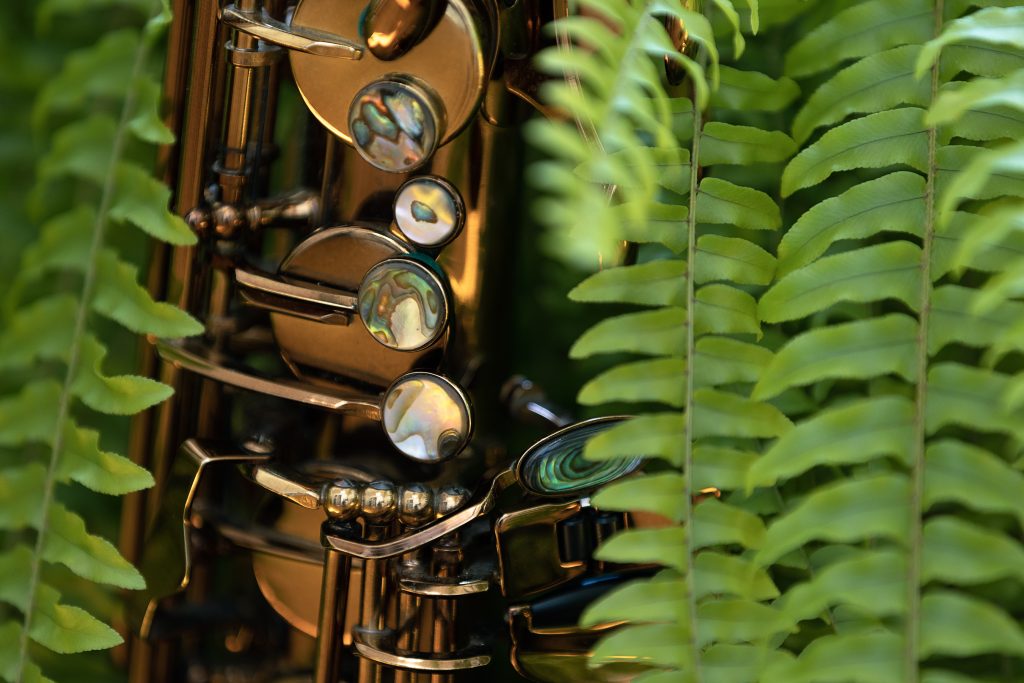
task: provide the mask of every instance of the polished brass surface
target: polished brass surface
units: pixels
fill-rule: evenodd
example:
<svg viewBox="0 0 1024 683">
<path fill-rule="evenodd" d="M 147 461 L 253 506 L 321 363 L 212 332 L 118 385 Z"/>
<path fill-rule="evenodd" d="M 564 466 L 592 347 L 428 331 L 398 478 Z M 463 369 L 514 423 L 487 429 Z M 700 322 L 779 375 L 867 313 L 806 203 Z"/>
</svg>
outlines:
<svg viewBox="0 0 1024 683">
<path fill-rule="evenodd" d="M 563 645 L 556 635 L 531 627 L 510 661 L 503 646 L 505 594 L 519 603 L 609 570 L 586 557 L 567 560 L 559 555 L 563 520 L 593 512 L 579 491 L 552 506 L 518 479 L 509 446 L 522 430 L 536 436 L 571 421 L 523 379 L 507 390 L 515 253 L 520 231 L 521 128 L 541 78 L 529 65 L 551 10 L 538 0 L 175 0 L 165 87 L 169 125 L 179 141 L 161 151 L 160 166 L 172 190 L 172 206 L 200 239 L 195 247 L 156 247 L 148 285 L 155 297 L 175 302 L 204 323 L 205 333 L 187 341 L 158 341 L 143 371 L 175 388 L 173 399 L 135 421 L 131 456 L 154 471 L 157 487 L 127 502 L 122 546 L 140 564 L 149 584 L 129 611 L 128 655 L 130 683 L 237 680 L 302 680 L 320 683 L 454 683 L 520 680 Z M 421 279 L 402 291 L 396 263 Z M 359 122 L 374 134 L 352 139 Z"/>
</svg>

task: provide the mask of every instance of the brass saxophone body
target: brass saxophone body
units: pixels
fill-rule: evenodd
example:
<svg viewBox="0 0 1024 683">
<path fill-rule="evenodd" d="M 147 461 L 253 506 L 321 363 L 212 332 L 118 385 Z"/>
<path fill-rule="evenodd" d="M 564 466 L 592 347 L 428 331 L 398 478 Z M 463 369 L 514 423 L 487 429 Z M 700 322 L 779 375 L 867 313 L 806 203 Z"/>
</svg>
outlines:
<svg viewBox="0 0 1024 683">
<path fill-rule="evenodd" d="M 197 339 L 155 342 L 144 371 L 175 388 L 173 399 L 135 420 L 132 437 L 133 456 L 155 473 L 156 488 L 126 500 L 121 546 L 146 575 L 148 587 L 129 604 L 126 663 L 133 683 L 229 681 L 403 682 L 629 680 L 629 665 L 597 676 L 586 672 L 585 653 L 614 623 L 583 630 L 575 625 L 583 604 L 644 568 L 605 566 L 592 557 L 596 543 L 636 520 L 592 508 L 588 496 L 597 486 L 639 469 L 640 461 L 594 464 L 581 460 L 582 443 L 620 417 L 574 423 L 508 366 L 515 244 L 523 221 L 521 124 L 536 111 L 537 76 L 529 65 L 557 8 L 529 0 L 174 0 L 164 92 L 177 142 L 163 150 L 160 162 L 176 208 L 200 238 L 196 247 L 155 246 L 149 280 L 151 291 L 203 320 L 207 332 Z M 542 437 L 522 455 L 508 446 Z"/>
</svg>

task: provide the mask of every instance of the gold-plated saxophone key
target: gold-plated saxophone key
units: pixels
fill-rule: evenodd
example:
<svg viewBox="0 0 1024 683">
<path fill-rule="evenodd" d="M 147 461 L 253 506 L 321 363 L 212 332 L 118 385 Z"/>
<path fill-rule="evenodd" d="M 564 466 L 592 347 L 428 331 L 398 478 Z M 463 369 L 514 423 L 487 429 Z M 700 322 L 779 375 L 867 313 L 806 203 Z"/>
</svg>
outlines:
<svg viewBox="0 0 1024 683">
<path fill-rule="evenodd" d="M 375 340 L 386 347 L 401 351 L 416 351 L 431 345 L 443 335 L 448 322 L 448 297 L 443 281 L 436 271 L 421 260 L 410 257 L 396 257 L 380 262 L 366 273 L 357 292 L 340 290 L 319 284 L 290 280 L 241 267 L 235 269 L 235 280 L 248 304 L 277 312 L 331 324 L 348 324 L 349 319 L 356 314 Z"/>
</svg>

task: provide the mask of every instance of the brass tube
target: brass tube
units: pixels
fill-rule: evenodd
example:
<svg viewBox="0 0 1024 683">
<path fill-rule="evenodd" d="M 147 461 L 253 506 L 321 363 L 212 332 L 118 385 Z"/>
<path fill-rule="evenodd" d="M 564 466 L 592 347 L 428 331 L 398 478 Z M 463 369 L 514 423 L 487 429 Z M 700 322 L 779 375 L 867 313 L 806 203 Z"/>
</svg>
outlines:
<svg viewBox="0 0 1024 683">
<path fill-rule="evenodd" d="M 347 590 L 351 563 L 351 557 L 330 549 L 325 549 L 325 560 L 321 596 L 321 605 L 318 623 L 314 683 L 338 683 L 341 637 L 344 629 L 345 608 L 348 602 Z"/>
</svg>

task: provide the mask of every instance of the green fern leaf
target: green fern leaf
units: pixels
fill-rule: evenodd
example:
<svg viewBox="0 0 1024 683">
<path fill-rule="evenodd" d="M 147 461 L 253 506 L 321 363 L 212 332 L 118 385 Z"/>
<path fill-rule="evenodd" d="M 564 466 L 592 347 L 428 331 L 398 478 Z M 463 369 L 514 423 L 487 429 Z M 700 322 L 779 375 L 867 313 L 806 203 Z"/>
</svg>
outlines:
<svg viewBox="0 0 1024 683">
<path fill-rule="evenodd" d="M 700 257 L 694 270 L 694 278 L 697 283 L 725 280 L 738 284 L 767 285 L 772 281 L 775 269 L 775 258 L 765 250 L 742 238 L 723 237 L 718 235 L 702 235 L 697 242 L 696 249 Z"/>
<path fill-rule="evenodd" d="M 128 126 L 132 133 L 140 140 L 154 144 L 172 144 L 175 140 L 174 135 L 164 122 L 160 114 L 160 106 L 162 95 L 161 89 L 156 82 L 146 79 L 140 79 L 136 85 L 136 110 Z"/>
<path fill-rule="evenodd" d="M 116 196 L 109 213 L 112 218 L 130 223 L 157 239 L 176 245 L 191 245 L 196 243 L 197 238 L 181 217 L 166 210 L 171 198 L 170 189 L 152 176 L 147 170 L 133 164 L 122 163 L 117 167 L 116 180 Z"/>
<path fill-rule="evenodd" d="M 685 285 L 686 263 L 676 260 L 659 260 L 642 264 L 605 269 L 590 276 L 569 292 L 569 298 L 574 301 L 587 302 L 617 302 L 656 306 L 679 306 L 685 304 Z"/>
<path fill-rule="evenodd" d="M 773 637 L 795 630 L 794 625 L 780 612 L 765 604 L 753 601 L 733 599 L 723 599 L 703 603 L 698 607 L 699 627 L 697 639 L 699 646 L 703 647 L 714 642 L 725 643 L 764 642 Z"/>
<path fill-rule="evenodd" d="M 615 482 L 601 489 L 592 499 L 593 505 L 600 509 L 626 511 L 635 510 L 651 512 L 676 522 L 682 521 L 685 489 L 683 478 L 674 472 L 663 472 L 656 474 L 633 477 Z"/>
<path fill-rule="evenodd" d="M 741 489 L 745 484 L 747 471 L 758 458 L 757 453 L 718 446 L 698 445 L 694 448 L 692 473 L 695 488 L 698 490 L 710 487 L 716 487 L 726 490 Z"/>
<path fill-rule="evenodd" d="M 678 620 L 685 610 L 686 592 L 685 583 L 679 575 L 670 570 L 661 572 L 650 579 L 632 582 L 608 592 L 587 607 L 580 619 L 581 626 L 590 627 L 603 623 L 626 620 L 637 623 L 650 622 L 669 622 Z"/>
<path fill-rule="evenodd" d="M 892 372 L 912 382 L 916 377 L 918 324 L 913 318 L 902 314 L 891 314 L 886 316 L 811 330 L 794 338 L 777 354 L 760 379 L 753 392 L 753 398 L 761 400 L 773 397 L 790 387 L 806 385 L 829 378 L 852 379 L 867 379 Z"/>
<path fill-rule="evenodd" d="M 786 197 L 801 189 L 815 185 L 837 172 L 860 168 L 880 168 L 901 163 L 922 171 L 926 168 L 928 149 L 927 129 L 923 122 L 923 110 L 914 106 L 874 113 L 851 121 L 828 131 L 815 143 L 801 151 L 787 166 L 782 177 L 782 195 Z"/>
<path fill-rule="evenodd" d="M 698 549 L 715 546 L 736 544 L 748 549 L 760 549 L 765 537 L 765 527 L 760 517 L 752 513 L 712 498 L 702 502 L 694 508 L 692 538 L 693 546 Z"/>
<path fill-rule="evenodd" d="M 701 438 L 709 436 L 720 436 L 742 438 L 769 438 L 782 435 L 792 428 L 792 423 L 776 408 L 769 404 L 757 402 L 734 394 L 709 388 L 695 390 L 693 397 L 694 425 L 694 438 Z"/>
<path fill-rule="evenodd" d="M 604 320 L 587 330 L 570 349 L 570 358 L 582 358 L 602 353 L 627 352 L 649 355 L 670 356 L 682 355 L 685 339 L 685 309 L 669 307 L 653 311 L 625 314 Z"/>
<path fill-rule="evenodd" d="M 906 611 L 906 556 L 895 549 L 882 548 L 856 553 L 849 557 L 830 564 L 815 574 L 811 580 L 791 588 L 780 601 L 779 607 L 794 623 L 815 618 L 837 605 L 844 605 L 874 617 L 899 616 Z"/>
<path fill-rule="evenodd" d="M 905 45 L 868 56 L 839 72 L 816 90 L 793 120 L 793 136 L 797 142 L 804 143 L 818 127 L 837 124 L 853 114 L 864 114 L 880 112 L 902 105 L 928 106 L 930 96 L 930 88 L 928 83 L 915 77 L 914 64 L 920 49 L 918 45 Z"/>
<path fill-rule="evenodd" d="M 725 337 L 704 336 L 696 342 L 694 352 L 694 383 L 696 388 L 718 386 L 730 384 L 755 382 L 774 356 L 770 351 L 761 346 Z"/>
<path fill-rule="evenodd" d="M 769 195 L 757 190 L 737 185 L 728 181 L 711 177 L 705 177 L 700 181 L 696 220 L 702 223 L 735 225 L 740 228 L 759 230 L 773 230 L 781 226 L 781 215 L 778 207 Z"/>
<path fill-rule="evenodd" d="M 736 58 L 740 57 L 744 51 L 745 41 L 742 35 L 740 23 L 740 18 L 738 13 L 730 0 L 711 0 L 715 6 L 719 9 L 732 27 L 733 43 L 733 51 Z"/>
<path fill-rule="evenodd" d="M 1002 408 L 1000 400 L 1008 388 L 1009 378 L 993 371 L 952 363 L 941 363 L 932 366 L 928 375 L 928 394 L 926 418 L 926 430 L 932 434 L 944 426 L 959 425 L 979 431 L 1013 434 L 1017 428 L 1016 422 L 1007 411 Z"/>
<path fill-rule="evenodd" d="M 754 558 L 757 563 L 765 566 L 812 540 L 820 540 L 841 543 L 859 541 L 868 538 L 885 538 L 903 542 L 908 532 L 906 522 L 909 512 L 909 483 L 904 476 L 890 473 L 841 481 L 817 488 L 790 511 L 783 514 L 769 526 L 762 547 Z"/>
<path fill-rule="evenodd" d="M 785 161 L 792 155 L 796 148 L 794 141 L 782 131 L 767 131 L 752 127 L 713 121 L 705 125 L 702 132 L 700 162 L 704 165 L 728 164 L 733 165 L 747 165 L 757 163 L 768 163 Z"/>
<path fill-rule="evenodd" d="M 794 101 L 800 93 L 800 88 L 792 79 L 785 77 L 774 79 L 762 73 L 742 70 L 723 65 L 720 68 L 720 85 L 711 95 L 711 106 L 738 111 L 758 111 L 775 112 L 784 109 Z"/>
<path fill-rule="evenodd" d="M 1024 546 L 1000 532 L 991 530 L 951 516 L 945 516 L 931 519 L 925 523 L 922 568 L 922 582 L 934 581 L 955 585 L 969 585 L 986 583 L 1008 578 L 1024 581 Z"/>
<path fill-rule="evenodd" d="M 1013 182 L 1013 174 L 1024 174 L 1024 142 L 976 154 L 949 185 L 942 197 L 939 209 L 942 220 L 949 220 L 952 212 L 959 202 L 969 198 L 988 199 L 1003 194 L 1000 188 L 990 181 L 1001 179 Z M 1015 181 L 1019 183 L 1019 175 Z"/>
<path fill-rule="evenodd" d="M 757 303 L 751 295 L 739 289 L 723 284 L 709 284 L 696 291 L 694 318 L 694 334 L 748 334 L 758 338 L 762 335 L 757 313 Z M 685 329 L 678 330 L 685 335 Z"/>
<path fill-rule="evenodd" d="M 50 509 L 49 523 L 43 549 L 43 558 L 52 563 L 61 563 L 80 576 L 96 583 L 104 583 L 127 589 L 140 589 L 145 587 L 145 582 L 141 574 L 123 558 L 115 547 L 104 539 L 88 533 L 81 517 L 59 504 L 54 504 Z"/>
<path fill-rule="evenodd" d="M 815 639 L 800 655 L 795 661 L 783 661 L 768 667 L 760 683 L 904 683 L 902 676 L 902 644 L 898 636 L 885 632 L 842 635 L 829 635 Z"/>
<path fill-rule="evenodd" d="M 96 114 L 67 125 L 54 134 L 51 148 L 47 155 L 40 160 L 38 171 L 40 179 L 45 182 L 68 176 L 91 181 L 98 185 L 102 185 L 107 175 L 111 160 L 111 151 L 116 134 L 117 124 L 111 117 L 101 114 Z"/>
<path fill-rule="evenodd" d="M 174 338 L 198 335 L 203 332 L 203 325 L 180 309 L 170 304 L 154 301 L 146 289 L 137 284 L 137 268 L 120 260 L 112 250 L 105 250 L 99 254 L 95 296 L 92 303 L 95 310 L 137 333 L 148 333 L 160 337 Z"/>
<path fill-rule="evenodd" d="M 864 302 L 895 299 L 903 302 L 916 311 L 919 306 L 920 248 L 906 241 L 896 241 L 823 258 L 800 269 L 791 272 L 770 288 L 761 299 L 758 312 L 762 320 L 769 322 L 780 322 L 805 317 L 843 301 Z"/>
<path fill-rule="evenodd" d="M 981 314 L 976 311 L 979 298 L 977 290 L 955 285 L 945 285 L 933 291 L 928 342 L 929 353 L 934 354 L 949 344 L 956 343 L 977 348 L 986 348 L 992 345 L 999 335 L 1016 321 L 1024 319 L 1024 303 L 1006 302 Z"/>
<path fill-rule="evenodd" d="M 685 361 L 680 358 L 664 358 L 628 363 L 614 367 L 591 380 L 580 390 L 577 400 L 584 405 L 596 405 L 615 401 L 636 402 L 658 402 L 674 407 L 681 407 L 684 403 L 684 387 L 680 379 L 685 369 Z"/>
<path fill-rule="evenodd" d="M 864 463 L 883 456 L 893 456 L 905 461 L 912 449 L 914 406 L 905 398 L 890 396 L 855 401 L 845 405 L 828 409 L 801 423 L 774 443 L 761 458 L 751 464 L 748 472 L 746 485 L 748 489 L 758 486 L 770 486 L 803 473 L 815 466 Z"/>
<path fill-rule="evenodd" d="M 811 262 L 826 252 L 829 246 L 840 240 L 860 239 L 872 236 L 884 230 L 903 232 L 918 235 L 924 220 L 925 181 L 917 173 L 899 171 L 857 185 L 838 196 L 824 200 L 804 213 L 784 235 L 778 247 L 778 273 L 779 277 Z"/>
<path fill-rule="evenodd" d="M 957 19 L 946 26 L 941 35 L 929 40 L 922 49 L 916 65 L 917 75 L 922 75 L 931 67 L 945 46 L 964 42 L 979 43 L 996 46 L 1009 46 L 1019 50 L 1024 48 L 1024 8 L 1018 7 L 1009 8 L 986 8 L 968 16 Z"/>
<path fill-rule="evenodd" d="M 101 343 L 91 335 L 86 335 L 83 339 L 81 347 L 81 364 L 71 387 L 74 394 L 93 410 L 109 414 L 122 415 L 132 415 L 165 400 L 173 393 L 170 387 L 148 378 L 130 375 L 106 376 L 102 370 L 102 364 L 107 352 Z"/>
<path fill-rule="evenodd" d="M 613 562 L 626 563 L 656 563 L 685 572 L 685 557 L 679 556 L 678 549 L 684 545 L 685 529 L 679 526 L 668 526 L 663 528 L 647 529 L 628 529 L 617 533 L 598 547 L 594 554 L 595 559 Z"/>
<path fill-rule="evenodd" d="M 673 667 L 679 669 L 686 667 L 688 658 L 687 649 L 679 646 L 688 640 L 688 632 L 678 623 L 673 624 L 654 624 L 635 626 L 628 626 L 613 633 L 600 641 L 591 652 L 587 664 L 592 668 L 607 664 L 627 660 L 656 666 Z M 677 679 L 679 674 L 675 672 Z"/>
<path fill-rule="evenodd" d="M 1024 96 L 1021 91 L 1024 87 L 1024 71 L 1018 71 L 1003 79 L 976 79 L 970 82 L 952 84 L 959 87 L 949 88 L 943 91 L 929 109 L 926 118 L 926 125 L 939 125 L 959 120 L 967 111 L 995 107 L 1007 107 L 1019 110 L 1024 109 Z"/>
<path fill-rule="evenodd" d="M 21 625 L 15 622 L 9 621 L 0 625 L 0 680 L 13 681 L 19 675 L 17 671 L 18 649 L 22 632 Z M 28 662 L 21 672 L 21 683 L 54 683 L 52 680 L 43 676 L 40 668 L 36 664 Z"/>
<path fill-rule="evenodd" d="M 682 462 L 683 439 L 685 432 L 685 423 L 682 415 L 675 412 L 669 412 L 635 416 L 631 419 L 604 431 L 590 439 L 584 449 L 584 457 L 590 460 L 605 460 L 631 456 L 651 458 L 660 458 L 676 466 Z"/>
<path fill-rule="evenodd" d="M 927 463 L 923 496 L 924 509 L 946 502 L 952 502 L 983 513 L 1006 514 L 1014 516 L 1024 526 L 1024 508 L 1019 504 L 1024 498 L 1024 473 L 1015 470 L 996 456 L 978 446 L 950 439 L 941 439 L 930 444 L 926 453 Z"/>
<path fill-rule="evenodd" d="M 3 468 L 0 472 L 0 529 L 9 530 L 20 530 L 30 526 L 37 526 L 41 514 L 38 493 L 42 488 L 46 478 L 46 469 L 40 463 L 30 463 L 18 466 Z"/>
<path fill-rule="evenodd" d="M 735 597 L 747 600 L 770 600 L 778 597 L 779 591 L 766 571 L 753 565 L 745 558 L 708 550 L 697 555 L 694 561 L 694 585 L 698 601 L 710 595 Z"/>
<path fill-rule="evenodd" d="M 986 653 L 1002 653 L 1024 657 L 1024 630 L 1007 614 L 989 603 L 950 591 L 931 591 L 923 597 L 921 607 L 921 657 L 936 655 L 969 656 Z M 964 628 L 964 624 L 970 624 L 970 628 Z"/>
</svg>

